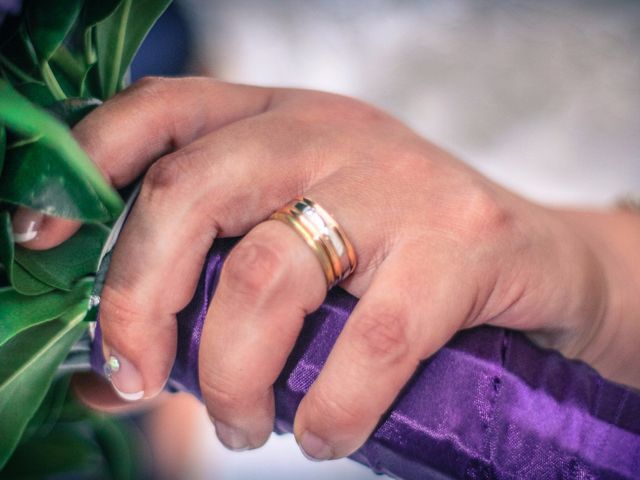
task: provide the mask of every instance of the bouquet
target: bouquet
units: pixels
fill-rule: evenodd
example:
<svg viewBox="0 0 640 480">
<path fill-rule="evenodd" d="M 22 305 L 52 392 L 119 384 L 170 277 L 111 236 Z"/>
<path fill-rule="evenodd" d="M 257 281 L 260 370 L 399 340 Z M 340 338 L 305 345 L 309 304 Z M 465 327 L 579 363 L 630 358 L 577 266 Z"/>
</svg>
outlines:
<svg viewBox="0 0 640 480">
<path fill-rule="evenodd" d="M 1 0 L 0 5 L 0 221 L 0 465 L 8 473 L 36 475 L 82 470 L 106 462 L 100 473 L 125 478 L 131 443 L 118 423 L 83 409 L 68 396 L 69 371 L 89 365 L 87 331 L 93 310 L 90 301 L 99 256 L 113 222 L 124 206 L 119 194 L 109 186 L 69 132 L 71 127 L 98 105 L 126 86 L 129 65 L 150 28 L 171 0 L 26 0 L 21 7 L 18 1 Z M 83 226 L 71 239 L 49 251 L 31 251 L 14 244 L 10 215 L 17 206 L 24 206 L 51 215 L 83 221 Z M 29 457 L 34 451 L 43 457 L 36 463 Z"/>
</svg>

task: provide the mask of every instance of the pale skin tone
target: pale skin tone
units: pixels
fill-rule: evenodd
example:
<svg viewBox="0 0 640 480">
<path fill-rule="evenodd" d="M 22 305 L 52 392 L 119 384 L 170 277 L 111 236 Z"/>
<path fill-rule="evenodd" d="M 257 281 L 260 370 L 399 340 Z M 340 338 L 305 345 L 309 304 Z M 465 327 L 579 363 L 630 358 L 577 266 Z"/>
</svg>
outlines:
<svg viewBox="0 0 640 480">
<path fill-rule="evenodd" d="M 352 241 L 359 258 L 357 271 L 340 286 L 360 299 L 327 362 L 297 411 L 294 429 L 297 440 L 310 456 L 320 459 L 343 457 L 360 447 L 420 363 L 435 352 L 458 330 L 486 324 L 524 330 L 537 342 L 587 362 L 610 379 L 640 388 L 640 215 L 615 210 L 598 212 L 550 208 L 533 203 L 499 186 L 418 135 L 388 115 L 355 100 L 318 92 L 233 85 L 203 78 L 143 80 L 94 111 L 73 130 L 76 138 L 112 184 L 121 188 L 146 171 L 141 193 L 118 242 L 102 298 L 101 313 L 105 354 L 117 354 L 124 366 L 113 378 L 114 386 L 127 396 L 155 397 L 162 389 L 174 359 L 176 347 L 176 315 L 191 299 L 206 254 L 216 237 L 246 235 L 229 256 L 207 315 L 200 354 L 200 382 L 206 405 L 224 444 L 235 449 L 256 448 L 265 442 L 274 424 L 273 386 L 293 346 L 306 314 L 321 305 L 327 291 L 324 276 L 314 253 L 296 233 L 283 223 L 267 220 L 272 212 L 302 193 L 332 213 Z M 35 230 L 37 235 L 23 245 L 41 250 L 59 244 L 78 228 L 75 222 L 47 217 L 40 220 L 29 210 L 20 210 L 13 219 L 16 232 Z M 79 383 L 78 388 L 92 405 L 114 408 L 115 400 Z"/>
</svg>

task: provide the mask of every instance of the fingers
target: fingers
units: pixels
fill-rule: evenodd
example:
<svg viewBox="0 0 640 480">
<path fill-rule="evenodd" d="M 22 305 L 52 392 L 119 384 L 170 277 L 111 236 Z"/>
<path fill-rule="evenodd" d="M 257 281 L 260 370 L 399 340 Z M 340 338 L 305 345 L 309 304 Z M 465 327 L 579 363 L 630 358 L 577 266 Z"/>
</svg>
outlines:
<svg viewBox="0 0 640 480">
<path fill-rule="evenodd" d="M 320 265 L 312 251 L 296 233 L 282 222 L 268 221 L 258 225 L 234 248 L 224 265 L 218 287 L 209 309 L 202 336 L 199 364 L 201 389 L 210 414 L 215 423 L 218 436 L 226 446 L 235 450 L 258 447 L 265 442 L 273 429 L 274 409 L 272 385 L 283 367 L 299 333 L 305 315 L 320 306 L 326 292 L 326 281 Z"/>
<path fill-rule="evenodd" d="M 207 346 L 200 350 L 200 386 L 210 414 L 216 425 L 216 430 L 221 441 L 230 448 L 238 450 L 257 447 L 264 443 L 273 429 L 274 405 L 272 386 L 282 369 L 299 333 L 304 317 L 320 305 L 326 294 L 326 280 L 320 264 L 313 251 L 291 227 L 280 222 L 267 221 L 254 228 L 234 249 L 225 263 L 215 295 L 209 309 L 202 336 L 202 344 Z M 327 179 L 311 187 L 305 194 L 332 213 L 336 221 L 350 220 L 343 225 L 349 238 L 359 252 L 361 269 L 366 272 L 383 237 L 380 229 L 376 230 L 354 209 L 354 205 L 362 208 L 363 202 L 342 202 L 342 197 L 338 195 L 345 183 L 335 179 Z M 337 206 L 335 197 L 341 198 L 341 203 Z"/>
<path fill-rule="evenodd" d="M 124 399 L 152 398 L 163 388 L 175 358 L 176 338 L 175 314 L 186 306 L 192 296 L 207 253 L 216 235 L 241 235 L 268 216 L 278 206 L 296 195 L 307 177 L 305 155 L 298 147 L 282 140 L 290 133 L 287 126 L 278 127 L 266 119 L 255 117 L 223 128 L 156 162 L 146 175 L 138 198 L 119 239 L 112 258 L 101 301 L 101 321 L 105 359 L 115 358 L 111 374 L 112 384 Z M 287 159 L 297 159 L 299 166 Z M 274 186 L 273 178 L 281 179 Z"/>
<path fill-rule="evenodd" d="M 97 109 L 80 122 L 74 129 L 74 136 L 114 186 L 121 187 L 137 177 L 152 162 L 164 154 L 179 149 L 205 134 L 239 120 L 262 113 L 267 107 L 271 98 L 272 90 L 220 82 L 210 78 L 198 77 L 183 79 L 154 78 L 141 80 Z"/>
<path fill-rule="evenodd" d="M 76 139 L 112 185 L 118 188 L 127 184 L 140 175 L 151 163 L 164 154 L 182 147 L 203 135 L 235 121 L 261 113 L 270 105 L 274 90 L 225 83 L 206 78 L 173 79 L 149 78 L 138 82 L 91 113 L 74 128 L 73 133 Z M 34 249 L 46 249 L 57 245 L 73 234 L 79 226 L 77 222 L 45 216 L 38 212 L 21 207 L 14 216 L 14 235 L 17 242 Z"/>
<path fill-rule="evenodd" d="M 294 432 L 303 452 L 311 459 L 326 460 L 349 455 L 363 444 L 417 368 L 420 361 L 428 357 L 444 344 L 462 325 L 472 304 L 462 292 L 460 278 L 451 271 L 456 269 L 429 256 L 431 270 L 439 274 L 425 279 L 424 257 L 419 256 L 420 249 L 406 249 L 391 253 L 380 267 L 371 285 L 354 310 L 318 378 L 299 406 L 294 425 Z"/>
</svg>

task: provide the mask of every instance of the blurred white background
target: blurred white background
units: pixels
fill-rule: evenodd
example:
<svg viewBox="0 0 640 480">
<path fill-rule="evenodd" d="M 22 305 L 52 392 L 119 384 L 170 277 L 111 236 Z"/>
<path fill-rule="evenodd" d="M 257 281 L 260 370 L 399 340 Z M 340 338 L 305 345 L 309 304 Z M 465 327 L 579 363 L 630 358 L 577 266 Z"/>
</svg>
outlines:
<svg viewBox="0 0 640 480">
<path fill-rule="evenodd" d="M 395 114 L 420 133 L 453 152 L 495 180 L 531 198 L 549 203 L 608 205 L 625 192 L 640 192 L 640 1 L 543 0 L 531 1 L 517 0 L 406 0 L 187 0 L 183 5 L 195 24 L 201 59 L 205 70 L 224 80 L 254 84 L 305 87 L 342 93 L 364 99 Z M 193 477 L 223 479 L 354 479 L 377 478 L 362 467 L 349 461 L 314 464 L 303 459 L 291 436 L 274 438 L 260 451 L 237 454 L 227 453 L 217 442 L 207 421 L 203 420 L 197 443 L 201 451 L 193 452 Z"/>
</svg>

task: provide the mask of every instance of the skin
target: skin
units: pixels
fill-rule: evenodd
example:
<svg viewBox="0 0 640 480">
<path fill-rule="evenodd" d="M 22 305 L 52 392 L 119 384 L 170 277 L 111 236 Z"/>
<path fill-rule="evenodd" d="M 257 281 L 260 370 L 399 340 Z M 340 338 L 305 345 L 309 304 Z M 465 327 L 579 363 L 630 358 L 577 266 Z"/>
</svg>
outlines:
<svg viewBox="0 0 640 480">
<path fill-rule="evenodd" d="M 640 387 L 640 247 L 640 215 L 619 211 L 597 212 L 550 208 L 527 201 L 486 178 L 386 114 L 353 99 L 318 92 L 233 85 L 204 78 L 144 79 L 98 108 L 74 128 L 75 137 L 111 183 L 119 188 L 146 171 L 141 193 L 117 245 L 100 305 L 105 354 L 118 354 L 127 375 L 115 375 L 112 382 L 124 393 L 143 390 L 145 399 L 160 393 L 174 360 L 176 345 L 176 315 L 191 299 L 205 256 L 215 237 L 247 235 L 229 256 L 205 323 L 200 354 L 200 382 L 206 405 L 223 443 L 236 450 L 263 445 L 272 430 L 274 415 L 273 385 L 293 346 L 306 314 L 321 305 L 327 290 L 320 265 L 308 245 L 286 224 L 267 220 L 271 213 L 301 193 L 325 207 L 343 227 L 358 253 L 358 269 L 341 286 L 360 299 L 319 377 L 298 408 L 294 429 L 303 450 L 314 459 L 329 459 L 349 455 L 363 443 L 421 361 L 433 354 L 458 330 L 486 324 L 524 330 L 538 343 L 586 361 L 610 379 Z M 24 245 L 39 250 L 57 245 L 75 231 L 77 223 L 45 217 L 37 227 L 37 236 Z M 114 401 L 113 395 L 78 381 L 77 390 L 95 406 Z M 14 217 L 14 229 L 26 228 L 35 213 L 22 209 Z"/>
</svg>

